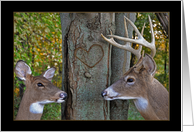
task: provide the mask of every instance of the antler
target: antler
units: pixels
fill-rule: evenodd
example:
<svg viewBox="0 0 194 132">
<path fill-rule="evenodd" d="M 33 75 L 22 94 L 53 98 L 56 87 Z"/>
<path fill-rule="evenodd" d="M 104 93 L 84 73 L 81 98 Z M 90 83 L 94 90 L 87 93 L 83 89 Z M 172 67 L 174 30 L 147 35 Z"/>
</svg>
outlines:
<svg viewBox="0 0 194 132">
<path fill-rule="evenodd" d="M 136 26 L 133 23 L 133 22 L 126 17 L 124 16 L 125 35 L 125 37 L 115 36 L 117 35 L 112 35 L 112 32 L 110 30 L 111 34 L 111 35 L 107 35 L 111 38 L 109 39 L 103 36 L 103 34 L 100 35 L 103 37 L 104 41 L 105 40 L 111 44 L 117 47 L 131 52 L 136 55 L 138 59 L 142 56 L 141 55 L 142 45 L 146 47 L 151 49 L 151 56 L 154 57 L 156 52 L 155 45 L 155 39 L 153 31 L 152 23 L 150 17 L 151 16 L 148 16 L 149 18 L 150 27 L 151 31 L 151 43 L 147 42 L 143 37 L 143 33 L 144 27 L 142 29 L 142 33 L 140 33 Z M 126 19 L 134 29 L 135 31 L 138 35 L 138 39 L 132 39 L 128 38 L 127 26 L 126 25 Z M 138 49 L 137 50 L 132 48 L 129 42 L 135 43 L 140 45 Z M 115 42 L 113 38 L 114 38 L 125 41 L 126 43 L 123 45 L 119 44 L 116 42 Z M 145 27 L 145 22 L 144 25 Z"/>
</svg>

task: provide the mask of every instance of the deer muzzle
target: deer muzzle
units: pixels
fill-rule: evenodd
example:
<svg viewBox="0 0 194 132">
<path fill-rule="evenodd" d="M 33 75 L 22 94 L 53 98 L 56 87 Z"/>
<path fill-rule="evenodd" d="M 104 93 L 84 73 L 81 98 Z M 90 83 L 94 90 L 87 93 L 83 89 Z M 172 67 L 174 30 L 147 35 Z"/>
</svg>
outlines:
<svg viewBox="0 0 194 132">
<path fill-rule="evenodd" d="M 67 93 L 60 93 L 59 97 L 63 99 L 64 101 L 67 97 Z"/>
<path fill-rule="evenodd" d="M 117 98 L 118 96 L 120 94 L 114 91 L 112 86 L 109 87 L 101 92 L 101 96 L 106 100 L 113 100 Z"/>
<path fill-rule="evenodd" d="M 101 93 L 102 98 L 103 97 L 107 95 L 107 91 L 103 90 Z"/>
</svg>

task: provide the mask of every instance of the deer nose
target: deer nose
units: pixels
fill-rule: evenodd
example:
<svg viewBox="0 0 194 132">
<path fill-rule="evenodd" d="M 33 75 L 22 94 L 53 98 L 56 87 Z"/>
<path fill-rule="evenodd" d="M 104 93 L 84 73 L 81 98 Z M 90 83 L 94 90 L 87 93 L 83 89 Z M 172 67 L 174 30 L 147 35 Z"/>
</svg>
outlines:
<svg viewBox="0 0 194 132">
<path fill-rule="evenodd" d="M 64 101 L 67 97 L 67 93 L 62 93 L 59 95 L 61 99 L 62 97 Z"/>
<path fill-rule="evenodd" d="M 107 91 L 103 90 L 101 93 L 102 98 L 103 97 L 107 95 Z"/>
</svg>

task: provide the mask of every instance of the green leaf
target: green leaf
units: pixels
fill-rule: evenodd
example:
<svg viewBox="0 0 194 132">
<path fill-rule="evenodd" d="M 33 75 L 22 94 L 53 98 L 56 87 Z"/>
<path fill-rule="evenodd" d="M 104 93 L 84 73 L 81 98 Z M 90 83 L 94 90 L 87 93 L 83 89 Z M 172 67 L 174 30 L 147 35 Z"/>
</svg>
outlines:
<svg viewBox="0 0 194 132">
<path fill-rule="evenodd" d="M 46 33 L 46 38 L 50 39 L 50 36 L 49 35 L 51 34 L 47 35 Z"/>
</svg>

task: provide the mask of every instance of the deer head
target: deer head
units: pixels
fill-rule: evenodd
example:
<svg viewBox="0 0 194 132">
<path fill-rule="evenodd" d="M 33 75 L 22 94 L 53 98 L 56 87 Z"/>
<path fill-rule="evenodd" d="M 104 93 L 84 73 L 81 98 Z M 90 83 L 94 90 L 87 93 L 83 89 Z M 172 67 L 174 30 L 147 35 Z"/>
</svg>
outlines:
<svg viewBox="0 0 194 132">
<path fill-rule="evenodd" d="M 168 119 L 168 92 L 160 82 L 154 78 L 154 77 L 156 70 L 156 64 L 153 58 L 156 52 L 155 45 L 155 40 L 151 20 L 149 15 L 149 20 L 151 32 L 151 43 L 147 42 L 143 37 L 142 35 L 143 33 L 143 29 L 141 34 L 137 28 L 128 18 L 124 17 L 125 35 L 127 37 L 122 37 L 114 35 L 113 36 L 111 31 L 111 35 L 107 35 L 111 38 L 109 39 L 105 37 L 101 34 L 101 35 L 104 39 L 105 40 L 111 44 L 119 48 L 129 51 L 137 56 L 138 60 L 138 62 L 125 73 L 120 79 L 104 90 L 103 90 L 101 94 L 104 99 L 106 100 L 125 99 L 123 100 L 129 99 L 133 99 L 136 106 L 141 115 L 146 119 Z M 136 40 L 128 38 L 126 22 L 126 20 L 131 24 L 135 31 L 138 35 L 138 39 Z M 142 45 L 151 49 L 151 55 L 145 53 L 145 58 L 144 55 L 144 50 L 141 56 Z M 133 49 L 130 44 L 129 42 L 136 43 L 140 45 L 138 50 Z M 125 45 L 121 45 L 116 42 L 115 42 L 113 38 L 117 38 L 117 39 L 125 41 Z"/>
<path fill-rule="evenodd" d="M 35 76 L 35 77 L 31 75 L 32 72 L 30 68 L 25 62 L 20 60 L 20 61 L 17 62 L 15 69 L 16 76 L 22 80 L 23 80 L 26 86 L 26 89 L 21 102 L 20 105 L 19 110 L 17 115 L 16 120 L 23 120 L 21 119 L 28 120 L 40 120 L 43 110 L 45 104 L 54 103 L 60 103 L 64 102 L 67 96 L 67 94 L 63 91 L 60 90 L 60 89 L 53 85 L 51 81 L 54 75 L 55 71 L 56 68 L 53 67 L 49 69 L 44 72 L 39 76 Z"/>
</svg>

